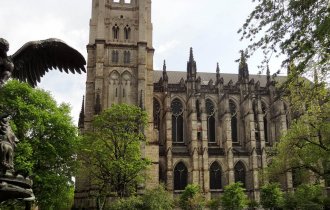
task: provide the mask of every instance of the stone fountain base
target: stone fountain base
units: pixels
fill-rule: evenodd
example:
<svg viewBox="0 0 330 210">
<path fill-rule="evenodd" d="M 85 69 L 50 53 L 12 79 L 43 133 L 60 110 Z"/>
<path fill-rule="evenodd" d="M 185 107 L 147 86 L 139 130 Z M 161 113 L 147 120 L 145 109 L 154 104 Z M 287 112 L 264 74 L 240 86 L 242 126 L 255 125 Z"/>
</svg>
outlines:
<svg viewBox="0 0 330 210">
<path fill-rule="evenodd" d="M 23 176 L 19 175 L 15 176 L 7 173 L 6 175 L 0 175 L 0 202 L 13 199 L 20 199 L 28 201 L 33 201 L 35 197 L 34 196 L 32 189 L 32 181 L 28 178 L 24 178 Z"/>
</svg>

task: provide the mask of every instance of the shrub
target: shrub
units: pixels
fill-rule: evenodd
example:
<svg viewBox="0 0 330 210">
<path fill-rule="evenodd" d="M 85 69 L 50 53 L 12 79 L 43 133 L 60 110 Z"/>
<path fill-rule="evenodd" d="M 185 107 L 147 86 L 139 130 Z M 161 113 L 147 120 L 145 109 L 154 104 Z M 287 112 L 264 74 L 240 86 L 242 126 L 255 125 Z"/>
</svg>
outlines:
<svg viewBox="0 0 330 210">
<path fill-rule="evenodd" d="M 151 190 L 147 190 L 145 194 L 142 197 L 143 205 L 143 209 L 146 210 L 169 210 L 173 209 L 174 202 L 171 194 L 165 190 L 164 186 L 162 185 L 160 185 L 160 186 L 156 188 Z"/>
<path fill-rule="evenodd" d="M 280 188 L 278 183 L 268 183 L 261 187 L 260 199 L 261 199 L 260 203 L 264 208 L 268 208 L 272 209 L 273 208 L 277 208 L 283 206 L 284 199 L 283 197 L 283 193 Z"/>
<path fill-rule="evenodd" d="M 238 182 L 226 186 L 224 190 L 224 193 L 221 199 L 222 206 L 224 210 L 240 210 L 246 208 L 248 203 L 248 199 L 246 194 L 244 192 L 244 188 L 242 187 L 242 183 Z"/>
<path fill-rule="evenodd" d="M 198 185 L 190 184 L 189 186 L 188 184 L 184 191 L 180 197 L 179 206 L 184 210 L 202 210 L 205 205 L 205 199 L 202 195 L 200 191 L 200 187 Z"/>
<path fill-rule="evenodd" d="M 218 210 L 221 204 L 220 198 L 214 198 L 216 199 L 212 199 L 207 202 L 206 206 L 211 210 Z"/>
<path fill-rule="evenodd" d="M 129 196 L 131 197 L 124 198 L 120 198 L 116 200 L 112 203 L 110 205 L 108 209 L 113 210 L 142 210 L 143 204 L 143 202 L 140 196 Z"/>
</svg>

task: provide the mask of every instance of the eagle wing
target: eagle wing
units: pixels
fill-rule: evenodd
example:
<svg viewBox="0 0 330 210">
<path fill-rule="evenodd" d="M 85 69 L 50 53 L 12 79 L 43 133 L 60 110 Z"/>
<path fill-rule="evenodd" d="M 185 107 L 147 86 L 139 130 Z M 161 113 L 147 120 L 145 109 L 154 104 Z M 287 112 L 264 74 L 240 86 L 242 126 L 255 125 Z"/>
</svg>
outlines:
<svg viewBox="0 0 330 210">
<path fill-rule="evenodd" d="M 53 69 L 57 69 L 63 72 L 70 73 L 76 73 L 86 72 L 84 65 L 86 65 L 86 62 L 83 56 L 76 50 L 71 47 L 61 40 L 57 39 L 48 39 L 46 40 L 36 41 L 32 41 L 27 43 L 20 48 L 16 53 L 11 56 L 14 64 L 14 69 L 12 75 L 12 77 L 22 81 L 26 82 L 35 87 L 45 73 Z"/>
</svg>

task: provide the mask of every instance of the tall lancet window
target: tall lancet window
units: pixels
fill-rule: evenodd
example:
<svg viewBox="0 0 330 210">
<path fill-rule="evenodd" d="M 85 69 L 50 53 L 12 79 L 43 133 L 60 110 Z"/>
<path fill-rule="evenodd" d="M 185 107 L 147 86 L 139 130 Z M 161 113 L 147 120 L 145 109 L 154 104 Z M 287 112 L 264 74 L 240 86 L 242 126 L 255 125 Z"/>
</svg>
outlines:
<svg viewBox="0 0 330 210">
<path fill-rule="evenodd" d="M 222 172 L 221 167 L 218 162 L 214 161 L 210 167 L 210 189 L 213 190 L 221 189 L 222 187 L 221 178 Z"/>
<path fill-rule="evenodd" d="M 113 39 L 119 39 L 119 26 L 116 24 L 115 24 L 112 29 L 113 33 Z"/>
<path fill-rule="evenodd" d="M 259 143 L 260 139 L 260 129 L 258 115 L 258 104 L 256 100 L 254 100 L 252 104 L 253 108 L 254 119 L 255 127 L 255 137 L 256 141 L 258 141 Z"/>
<path fill-rule="evenodd" d="M 175 142 L 183 142 L 183 106 L 180 100 L 178 99 L 174 99 L 171 104 L 172 116 L 172 141 Z"/>
<path fill-rule="evenodd" d="M 112 53 L 112 63 L 118 63 L 119 58 L 119 54 L 118 50 L 113 50 Z"/>
<path fill-rule="evenodd" d="M 215 126 L 215 107 L 213 103 L 210 99 L 206 99 L 206 103 L 207 121 L 207 131 L 208 141 L 211 142 L 215 142 L 216 131 Z"/>
<path fill-rule="evenodd" d="M 180 162 L 175 166 L 174 173 L 174 190 L 184 190 L 188 183 L 188 172 L 187 168 L 184 163 Z"/>
<path fill-rule="evenodd" d="M 130 62 L 130 51 L 124 51 L 124 62 L 125 64 L 129 64 Z"/>
<path fill-rule="evenodd" d="M 243 185 L 244 188 L 246 184 L 246 172 L 244 164 L 240 161 L 238 161 L 235 166 L 234 169 L 235 182 L 241 182 Z"/>
<path fill-rule="evenodd" d="M 131 31 L 130 27 L 127 25 L 126 25 L 124 29 L 124 36 L 125 40 L 129 40 L 130 39 Z"/>
<path fill-rule="evenodd" d="M 160 113 L 161 109 L 160 108 L 160 104 L 157 99 L 154 98 L 153 101 L 153 114 L 154 128 L 158 130 L 160 129 Z"/>
<path fill-rule="evenodd" d="M 237 133 L 238 135 L 237 122 L 238 124 L 237 115 L 237 108 L 235 103 L 231 100 L 229 102 L 230 113 L 231 115 L 231 133 L 232 141 L 234 142 L 238 142 L 238 137 Z"/>
<path fill-rule="evenodd" d="M 261 106 L 262 105 L 263 122 L 264 126 L 264 134 L 265 142 L 269 142 L 268 124 L 267 116 L 268 118 L 267 112 L 267 108 L 266 104 L 262 102 Z"/>
</svg>

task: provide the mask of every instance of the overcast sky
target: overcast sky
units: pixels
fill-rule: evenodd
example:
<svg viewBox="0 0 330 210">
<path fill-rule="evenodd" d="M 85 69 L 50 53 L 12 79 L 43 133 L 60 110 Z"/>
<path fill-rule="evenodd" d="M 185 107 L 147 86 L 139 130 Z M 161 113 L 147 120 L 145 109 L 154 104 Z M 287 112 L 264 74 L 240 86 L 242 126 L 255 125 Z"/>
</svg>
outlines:
<svg viewBox="0 0 330 210">
<path fill-rule="evenodd" d="M 190 47 L 194 48 L 194 56 L 197 63 L 198 71 L 209 72 L 215 72 L 217 62 L 220 63 L 221 72 L 230 73 L 237 73 L 238 65 L 235 61 L 239 56 L 239 51 L 247 46 L 247 43 L 240 42 L 237 31 L 253 8 L 253 4 L 249 0 L 153 0 L 153 36 L 155 52 L 154 63 L 154 69 L 161 69 L 163 60 L 166 59 L 168 70 L 185 71 Z M 13 54 L 27 41 L 51 38 L 60 38 L 78 50 L 86 57 L 86 46 L 88 42 L 89 22 L 91 11 L 91 0 L 2 0 L 0 10 L 0 37 L 7 39 L 11 45 L 9 54 Z M 49 91 L 59 103 L 64 102 L 71 104 L 73 117 L 76 123 L 80 111 L 82 98 L 85 92 L 86 75 L 69 75 L 53 72 L 46 75 L 38 86 Z M 256 67 L 262 56 L 260 54 L 253 57 L 248 61 L 250 73 L 255 74 L 260 70 Z"/>
</svg>

